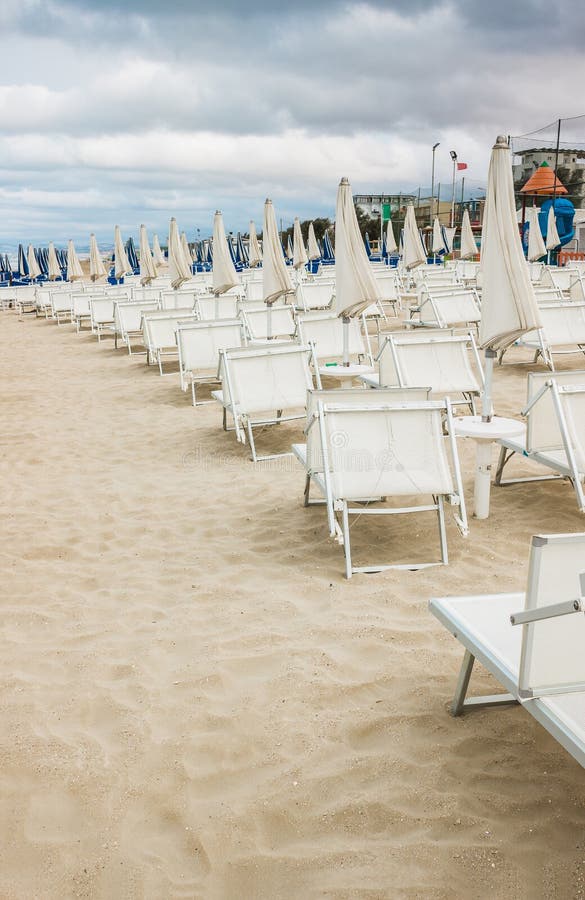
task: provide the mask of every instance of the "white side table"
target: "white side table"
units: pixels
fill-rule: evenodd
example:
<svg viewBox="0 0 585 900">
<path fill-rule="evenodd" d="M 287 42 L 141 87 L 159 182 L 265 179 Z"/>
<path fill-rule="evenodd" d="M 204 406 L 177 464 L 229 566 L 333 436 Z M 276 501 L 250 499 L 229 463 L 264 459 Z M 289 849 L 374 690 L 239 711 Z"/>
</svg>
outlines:
<svg viewBox="0 0 585 900">
<path fill-rule="evenodd" d="M 342 364 L 335 364 L 333 365 L 323 365 L 319 366 L 319 372 L 321 376 L 336 378 L 340 381 L 340 387 L 347 388 L 351 386 L 351 382 L 357 377 L 371 374 L 375 372 L 374 367 L 366 365 L 352 364 L 345 366 Z"/>
<path fill-rule="evenodd" d="M 467 416 L 454 418 L 454 434 L 459 437 L 469 437 L 476 441 L 477 446 L 476 457 L 476 468 L 474 488 L 474 514 L 477 519 L 486 519 L 489 515 L 491 476 L 492 444 L 500 439 L 516 437 L 524 433 L 526 427 L 521 421 L 494 416 L 489 423 L 482 422 L 481 416 Z"/>
</svg>

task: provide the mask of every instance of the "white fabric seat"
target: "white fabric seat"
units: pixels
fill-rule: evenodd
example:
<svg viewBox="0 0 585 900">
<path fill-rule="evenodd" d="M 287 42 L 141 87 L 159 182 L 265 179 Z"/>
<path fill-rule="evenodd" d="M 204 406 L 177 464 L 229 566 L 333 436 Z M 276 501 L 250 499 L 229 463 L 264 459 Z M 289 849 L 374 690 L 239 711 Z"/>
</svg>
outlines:
<svg viewBox="0 0 585 900">
<path fill-rule="evenodd" d="M 330 309 L 335 293 L 335 281 L 322 278 L 309 282 L 302 282 L 297 285 L 295 293 L 295 308 L 306 312 L 317 309 Z"/>
<path fill-rule="evenodd" d="M 223 405 L 224 413 L 224 427 L 227 431 L 227 412 L 232 416 L 237 439 L 244 443 L 247 435 L 250 445 L 252 461 L 256 461 L 286 455 L 281 453 L 265 456 L 257 456 L 253 428 L 305 417 L 307 390 L 314 386 L 310 368 L 313 351 L 308 347 L 287 342 L 281 343 L 275 342 L 269 346 L 228 349 L 220 349 L 218 374 L 222 384 L 221 395 L 213 391 L 214 398 Z"/>
<path fill-rule="evenodd" d="M 458 326 L 478 325 L 481 315 L 478 294 L 473 288 L 462 288 L 443 290 L 439 290 L 429 287 L 422 291 L 418 307 L 411 308 L 411 318 L 415 311 L 418 316 L 416 325 L 443 328 Z"/>
<path fill-rule="evenodd" d="M 96 334 L 99 342 L 101 342 L 101 338 L 104 331 L 111 330 L 114 324 L 114 295 L 93 295 L 89 297 L 90 314 L 90 318 L 92 333 Z"/>
<path fill-rule="evenodd" d="M 118 338 L 127 346 L 128 354 L 132 355 L 132 337 L 142 336 L 142 320 L 143 314 L 160 309 L 160 301 L 156 299 L 144 300 L 114 300 L 114 324 L 115 346 L 117 350 Z"/>
<path fill-rule="evenodd" d="M 197 321 L 191 306 L 183 309 L 148 311 L 142 318 L 142 326 L 143 342 L 147 352 L 147 365 L 150 365 L 153 360 L 157 362 L 160 375 L 169 374 L 163 371 L 163 359 L 169 357 L 178 358 L 176 332 L 179 322 L 193 322 Z"/>
<path fill-rule="evenodd" d="M 438 563 L 379 564 L 356 568 L 352 562 L 349 519 L 350 515 L 391 515 L 435 511 L 438 519 L 442 564 L 448 562 L 444 507 L 445 498 L 460 508 L 461 514 L 455 518 L 463 534 L 467 534 L 467 522 L 456 442 L 451 428 L 447 439 L 443 436 L 442 425 L 443 417 L 452 425 L 451 408 L 448 399 L 442 402 L 410 399 L 388 400 L 386 391 L 374 392 L 355 391 L 358 396 L 349 398 L 344 390 L 324 400 L 316 398 L 317 409 L 308 421 L 305 463 L 308 478 L 318 486 L 324 495 L 328 514 L 329 534 L 343 541 L 347 579 L 355 572 L 375 572 L 390 568 L 415 569 Z M 429 495 L 432 502 L 399 507 L 373 507 L 372 503 L 402 497 L 422 499 Z M 309 502 L 308 485 L 306 481 L 305 498 Z M 318 437 L 310 437 L 312 430 L 316 430 Z M 302 453 L 296 449 L 297 458 L 302 459 Z"/>
<path fill-rule="evenodd" d="M 238 296 L 234 294 L 225 294 L 218 296 L 211 294 L 201 294 L 196 297 L 195 302 L 195 310 L 199 318 L 203 321 L 209 321 L 236 318 L 238 314 L 239 302 Z"/>
<path fill-rule="evenodd" d="M 526 430 L 524 438 L 499 440 L 501 448 L 495 479 L 496 485 L 508 485 L 522 482 L 566 478 L 572 483 L 580 512 L 585 512 L 585 494 L 582 486 L 585 476 L 585 371 L 557 373 L 530 373 L 527 382 L 527 403 L 523 413 L 526 417 Z M 550 475 L 502 480 L 504 467 L 515 454 L 537 463 L 555 473 Z"/>
<path fill-rule="evenodd" d="M 451 710 L 455 717 L 468 709 L 518 703 L 536 719 L 585 767 L 585 668 L 583 652 L 585 625 L 583 606 L 585 555 L 585 534 L 566 535 L 536 535 L 532 540 L 526 593 L 440 598 L 430 600 L 430 610 L 465 648 L 463 661 Z M 468 698 L 466 694 L 476 658 L 499 682 L 508 693 Z M 557 606 L 562 603 L 566 608 L 562 614 Z"/>
<path fill-rule="evenodd" d="M 549 303 L 539 303 L 539 310 L 543 327 L 537 332 L 529 332 L 520 340 L 518 344 L 535 350 L 535 362 L 539 355 L 548 367 L 554 371 L 554 364 L 553 355 L 557 353 L 566 353 L 585 352 L 585 302 L 565 301 Z"/>
<path fill-rule="evenodd" d="M 343 360 L 344 325 L 340 317 L 334 314 L 309 313 L 298 316 L 298 332 L 299 338 L 302 343 L 314 345 L 320 361 Z M 347 326 L 349 339 L 349 356 L 360 359 L 366 355 L 371 362 L 371 355 L 363 338 L 359 318 L 351 318 Z"/>
<path fill-rule="evenodd" d="M 292 308 L 288 305 L 275 305 L 269 311 L 264 304 L 262 308 L 252 309 L 243 306 L 241 313 L 246 332 L 251 341 L 264 341 L 269 338 L 274 339 L 292 338 L 297 331 Z"/>
<path fill-rule="evenodd" d="M 219 364 L 219 350 L 240 347 L 243 343 L 243 328 L 240 320 L 235 318 L 205 322 L 180 322 L 177 327 L 176 336 L 179 358 L 179 367 L 182 391 L 186 391 L 190 384 L 191 388 L 193 406 L 199 405 L 196 396 L 196 384 L 218 381 L 217 371 Z"/>
</svg>

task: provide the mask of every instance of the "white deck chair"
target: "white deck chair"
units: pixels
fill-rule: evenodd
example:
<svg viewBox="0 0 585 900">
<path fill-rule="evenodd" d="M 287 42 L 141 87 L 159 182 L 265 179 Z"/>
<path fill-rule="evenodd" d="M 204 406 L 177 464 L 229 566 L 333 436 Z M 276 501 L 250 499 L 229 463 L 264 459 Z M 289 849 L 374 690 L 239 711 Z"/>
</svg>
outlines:
<svg viewBox="0 0 585 900">
<path fill-rule="evenodd" d="M 532 538 L 526 593 L 442 598 L 430 600 L 430 610 L 465 648 L 463 661 L 451 710 L 455 717 L 472 708 L 520 703 L 581 765 L 585 766 L 585 618 L 585 534 L 537 535 Z M 489 696 L 466 698 L 474 663 L 476 658 L 508 692 Z"/>
<path fill-rule="evenodd" d="M 238 313 L 238 295 L 224 295 L 217 297 L 212 294 L 203 294 L 197 296 L 195 300 L 195 312 L 202 321 L 211 321 L 225 319 L 233 319 L 237 317 Z"/>
<path fill-rule="evenodd" d="M 375 272 L 375 280 L 381 294 L 381 301 L 383 312 L 385 305 L 391 305 L 393 314 L 397 316 L 397 308 L 399 311 L 402 307 L 401 298 L 401 286 L 398 278 L 395 272 L 389 271 L 385 266 L 385 271 Z"/>
<path fill-rule="evenodd" d="M 197 320 L 190 307 L 183 309 L 150 311 L 142 316 L 142 326 L 143 342 L 147 352 L 147 366 L 155 361 L 158 365 L 160 375 L 171 374 L 163 371 L 163 360 L 169 357 L 178 358 L 178 353 L 176 337 L 176 332 L 179 322 L 193 322 Z"/>
<path fill-rule="evenodd" d="M 50 307 L 52 318 L 54 318 L 58 325 L 65 321 L 72 322 L 72 292 L 58 289 L 49 291 L 50 303 Z"/>
<path fill-rule="evenodd" d="M 475 415 L 475 403 L 483 387 L 483 373 L 476 344 L 473 335 L 429 334 L 418 332 L 405 334 L 397 332 L 387 336 L 378 355 L 380 386 L 402 386 L 403 387 L 429 385 L 435 398 L 449 397 L 454 405 L 467 404 Z"/>
<path fill-rule="evenodd" d="M 542 328 L 537 332 L 530 332 L 517 342 L 517 345 L 535 350 L 534 363 L 540 357 L 549 368 L 554 371 L 554 355 L 573 353 L 585 353 L 585 302 L 569 300 L 560 302 L 546 303 L 539 303 Z"/>
<path fill-rule="evenodd" d="M 254 428 L 301 418 L 305 415 L 307 391 L 314 386 L 310 368 L 311 360 L 315 366 L 316 376 L 318 380 L 318 369 L 312 348 L 291 343 L 275 343 L 269 346 L 219 350 L 220 360 L 218 372 L 222 385 L 221 391 L 212 391 L 212 397 L 223 406 L 223 427 L 227 430 L 227 412 L 232 416 L 237 439 L 244 444 L 247 432 L 253 462 L 290 454 L 286 453 L 257 456 L 254 435 Z"/>
<path fill-rule="evenodd" d="M 20 313 L 25 312 L 34 308 L 36 317 L 43 316 L 47 319 L 52 312 L 51 301 L 51 289 L 44 285 L 35 287 L 36 286 L 18 286 L 13 289 L 15 292 L 15 308 Z"/>
<path fill-rule="evenodd" d="M 186 391 L 190 384 L 191 388 L 193 406 L 214 401 L 196 401 L 196 384 L 218 382 L 219 351 L 228 348 L 236 348 L 243 345 L 244 339 L 241 319 L 234 319 L 222 319 L 209 322 L 179 323 L 176 332 L 179 357 L 179 366 L 182 390 Z"/>
<path fill-rule="evenodd" d="M 335 281 L 326 279 L 319 279 L 312 281 L 299 283 L 296 288 L 294 304 L 297 309 L 306 312 L 319 309 L 328 309 L 331 307 L 335 293 Z"/>
<path fill-rule="evenodd" d="M 450 328 L 456 326 L 477 326 L 481 318 L 479 298 L 474 288 L 460 288 L 437 291 L 433 288 L 425 288 L 422 292 L 418 307 L 410 307 L 411 320 L 415 312 L 419 318 L 412 323 L 419 326 L 437 328 Z"/>
<path fill-rule="evenodd" d="M 585 477 L 585 371 L 558 373 L 529 373 L 527 385 L 527 404 L 522 412 L 526 417 L 526 436 L 499 441 L 501 448 L 495 479 L 496 485 L 508 485 L 516 483 L 564 478 L 569 479 L 572 484 L 580 511 L 585 513 L 585 495 L 583 489 L 583 481 Z M 502 480 L 502 474 L 505 466 L 514 454 L 538 463 L 555 473 L 546 475 Z"/>
<path fill-rule="evenodd" d="M 578 274 L 578 270 L 571 267 L 546 266 L 541 276 L 540 280 L 541 284 L 558 288 L 564 292 L 569 292 L 571 283 L 575 279 Z"/>
<path fill-rule="evenodd" d="M 314 345 L 320 362 L 335 360 L 341 361 L 343 357 L 344 327 L 341 318 L 331 313 L 324 314 L 314 313 L 309 313 L 298 316 L 298 335 L 301 342 L 306 344 L 310 343 Z M 349 357 L 366 358 L 372 364 L 372 357 L 367 330 L 365 341 L 362 335 L 359 318 L 351 318 L 349 326 Z"/>
<path fill-rule="evenodd" d="M 184 309 L 189 308 L 192 312 L 195 308 L 196 301 L 199 293 L 192 288 L 186 291 L 176 290 L 161 291 L 161 308 L 167 310 Z"/>
<path fill-rule="evenodd" d="M 437 513 L 442 563 L 448 562 L 444 506 L 446 498 L 462 512 L 455 518 L 462 533 L 467 534 L 467 522 L 456 441 L 453 433 L 450 401 L 411 401 L 376 403 L 377 393 L 360 392 L 363 404 L 318 401 L 317 413 L 306 429 L 318 428 L 323 473 L 313 473 L 313 481 L 320 486 L 326 501 L 330 535 L 343 541 L 347 579 L 355 572 L 376 572 L 391 568 L 416 569 L 439 563 L 380 564 L 363 567 L 352 566 L 349 515 L 392 515 L 433 511 Z M 372 503 L 390 498 L 409 497 L 426 498 L 429 494 L 433 502 L 399 507 L 372 507 Z M 450 435 L 445 439 L 442 428 L 443 417 L 447 420 Z"/>
<path fill-rule="evenodd" d="M 142 320 L 143 314 L 160 309 L 160 300 L 154 299 L 150 300 L 114 300 L 114 324 L 115 346 L 117 350 L 119 338 L 127 346 L 128 354 L 132 355 L 132 338 L 142 337 Z"/>
<path fill-rule="evenodd" d="M 251 341 L 266 341 L 268 337 L 268 330 L 270 321 L 270 339 L 278 338 L 280 341 L 284 338 L 292 339 L 296 332 L 296 324 L 294 319 L 292 307 L 288 305 L 273 305 L 269 313 L 264 303 L 261 308 L 251 309 L 246 306 L 241 308 L 243 322 L 248 336 Z"/>
<path fill-rule="evenodd" d="M 263 301 L 263 280 L 249 279 L 245 283 L 245 299 L 252 302 Z"/>
<path fill-rule="evenodd" d="M 92 295 L 89 297 L 90 315 L 90 320 L 92 333 L 96 334 L 99 343 L 103 333 L 112 331 L 114 324 L 114 303 L 115 295 L 109 294 L 107 295 Z"/>
<path fill-rule="evenodd" d="M 430 390 L 426 388 L 394 388 L 378 389 L 375 396 L 364 397 L 363 392 L 352 388 L 324 389 L 315 389 L 307 391 L 307 410 L 305 434 L 307 443 L 293 444 L 291 448 L 293 453 L 304 468 L 306 475 L 304 498 L 304 505 L 323 504 L 325 499 L 310 500 L 310 488 L 313 477 L 319 479 L 319 487 L 324 493 L 323 472 L 323 456 L 321 449 L 319 429 L 310 427 L 318 411 L 318 403 L 341 403 L 345 405 L 362 407 L 371 401 L 375 406 L 386 403 L 393 403 L 405 401 L 425 401 L 429 399 Z"/>
</svg>

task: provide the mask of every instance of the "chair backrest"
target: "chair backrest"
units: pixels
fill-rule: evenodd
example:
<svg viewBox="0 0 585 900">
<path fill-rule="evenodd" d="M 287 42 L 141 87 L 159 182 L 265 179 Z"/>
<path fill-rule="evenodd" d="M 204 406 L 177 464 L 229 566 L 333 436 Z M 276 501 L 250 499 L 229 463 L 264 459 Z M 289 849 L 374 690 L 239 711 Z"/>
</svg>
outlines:
<svg viewBox="0 0 585 900">
<path fill-rule="evenodd" d="M 399 287 L 397 277 L 393 272 L 376 272 L 374 277 L 379 290 L 380 294 L 382 300 L 391 301 L 398 300 L 400 296 Z"/>
<path fill-rule="evenodd" d="M 568 293 L 572 300 L 585 301 L 585 282 L 583 278 L 583 274 L 580 270 L 575 270 L 574 276 L 571 281 Z"/>
<path fill-rule="evenodd" d="M 374 499 L 379 497 L 429 494 L 442 495 L 454 493 L 454 485 L 442 426 L 443 416 L 449 407 L 442 401 L 406 401 L 373 405 L 372 401 L 361 406 L 332 402 L 319 404 L 321 443 L 322 453 L 329 458 L 333 499 L 352 500 Z"/>
<path fill-rule="evenodd" d="M 344 324 L 338 316 L 332 314 L 322 315 L 308 314 L 299 316 L 299 335 L 302 343 L 313 343 L 320 361 L 335 358 L 343 358 Z M 358 318 L 351 318 L 349 325 L 349 352 L 351 356 L 365 355 L 366 349 L 360 328 L 360 324 Z"/>
<path fill-rule="evenodd" d="M 307 391 L 314 386 L 309 366 L 311 354 L 310 348 L 297 345 L 280 343 L 273 347 L 233 349 L 220 350 L 219 372 L 225 397 L 239 414 L 246 415 L 261 412 L 280 410 L 303 409 L 306 403 Z"/>
<path fill-rule="evenodd" d="M 335 289 L 335 282 L 332 280 L 321 279 L 310 282 L 304 282 L 297 285 L 295 304 L 299 309 L 308 310 L 329 308 L 333 300 Z"/>
<path fill-rule="evenodd" d="M 447 291 L 434 291 L 433 288 L 427 288 L 421 297 L 420 308 L 420 320 L 441 327 L 449 327 L 460 323 L 467 324 L 479 322 L 481 317 L 480 307 L 476 291 L 471 288 L 464 289 L 460 288 L 455 289 L 451 288 Z"/>
<path fill-rule="evenodd" d="M 106 295 L 95 295 L 89 297 L 91 321 L 95 325 L 113 323 L 114 317 L 114 297 Z"/>
<path fill-rule="evenodd" d="M 482 375 L 473 335 L 437 335 L 427 336 L 421 331 L 412 336 L 390 335 L 387 339 L 387 344 L 379 356 L 380 382 L 382 386 L 413 386 L 428 385 L 434 395 L 443 397 L 463 393 L 479 393 L 482 385 Z"/>
<path fill-rule="evenodd" d="M 218 297 L 212 294 L 198 295 L 195 302 L 195 310 L 200 319 L 205 321 L 209 321 L 225 319 L 232 319 L 238 316 L 238 297 L 234 295 L 222 295 Z"/>
<path fill-rule="evenodd" d="M 270 325 L 270 338 L 292 337 L 296 331 L 296 325 L 291 307 L 274 305 L 270 311 L 265 307 L 258 309 L 250 309 L 244 308 L 242 314 L 247 333 L 252 340 L 263 340 L 268 338 Z"/>
<path fill-rule="evenodd" d="M 192 289 L 188 291 L 171 290 L 161 292 L 161 308 L 168 310 L 190 308 L 190 310 L 194 309 L 198 293 Z"/>
<path fill-rule="evenodd" d="M 250 301 L 263 301 L 263 280 L 256 280 L 248 279 L 245 283 L 246 299 Z"/>
<path fill-rule="evenodd" d="M 191 308 L 181 310 L 177 309 L 173 310 L 148 311 L 142 318 L 142 327 L 144 346 L 152 351 L 156 351 L 176 346 L 176 329 L 180 321 L 196 321 Z"/>
<path fill-rule="evenodd" d="M 539 304 L 542 327 L 546 344 L 551 347 L 557 346 L 581 344 L 585 343 L 585 302 L 571 301 L 566 301 L 547 304 Z"/>
<path fill-rule="evenodd" d="M 71 308 L 73 317 L 90 316 L 91 312 L 90 307 L 90 295 L 86 293 L 71 293 Z"/>
<path fill-rule="evenodd" d="M 549 284 L 564 291 L 569 290 L 571 282 L 576 276 L 578 270 L 568 267 L 560 268 L 555 266 L 546 268 L 541 280 L 543 284 Z"/>
<path fill-rule="evenodd" d="M 528 411 L 526 417 L 527 421 L 526 448 L 528 452 L 534 452 L 552 450 L 558 450 L 563 448 L 563 438 L 556 407 L 554 401 L 552 390 L 546 390 Z M 553 379 L 558 387 L 565 387 L 585 385 L 585 370 L 550 374 L 550 372 L 529 373 L 527 380 L 527 408 L 546 385 L 552 385 Z"/>
<path fill-rule="evenodd" d="M 585 690 L 585 669 L 583 649 L 585 645 L 585 615 L 581 612 L 523 624 L 522 644 L 519 677 L 520 697 L 526 697 Z M 531 610 L 565 601 L 573 601 L 581 598 L 583 591 L 579 575 L 585 571 L 585 533 L 574 534 L 537 535 L 533 537 L 530 554 L 525 609 Z"/>
<path fill-rule="evenodd" d="M 56 290 L 54 291 L 50 291 L 50 303 L 53 313 L 68 311 L 71 311 L 72 305 L 72 295 L 70 291 Z"/>
<path fill-rule="evenodd" d="M 179 322 L 176 331 L 176 338 L 179 351 L 180 369 L 184 375 L 201 370 L 217 370 L 219 362 L 219 351 L 228 348 L 236 348 L 242 346 L 242 322 L 238 319 L 229 319 L 207 322 Z"/>
<path fill-rule="evenodd" d="M 123 336 L 141 331 L 143 313 L 160 309 L 159 301 L 155 300 L 146 300 L 138 301 L 134 300 L 132 301 L 114 301 L 114 321 L 116 332 Z"/>
<path fill-rule="evenodd" d="M 581 476 L 585 475 L 585 381 L 580 385 L 558 385 L 556 390 L 559 404 L 562 410 L 563 422 L 567 441 L 577 469 Z"/>
<path fill-rule="evenodd" d="M 545 286 L 546 287 L 538 286 L 534 286 L 534 295 L 539 305 L 542 304 L 557 302 L 563 302 L 564 298 L 561 290 L 555 287 Z"/>
<path fill-rule="evenodd" d="M 322 473 L 324 464 L 321 443 L 320 430 L 316 421 L 319 403 L 340 403 L 346 406 L 357 406 L 361 407 L 369 405 L 377 406 L 381 404 L 408 401 L 425 401 L 429 399 L 429 388 L 407 388 L 393 387 L 379 389 L 374 392 L 366 392 L 354 389 L 312 389 L 307 392 L 306 451 L 307 469 L 308 473 Z"/>
</svg>

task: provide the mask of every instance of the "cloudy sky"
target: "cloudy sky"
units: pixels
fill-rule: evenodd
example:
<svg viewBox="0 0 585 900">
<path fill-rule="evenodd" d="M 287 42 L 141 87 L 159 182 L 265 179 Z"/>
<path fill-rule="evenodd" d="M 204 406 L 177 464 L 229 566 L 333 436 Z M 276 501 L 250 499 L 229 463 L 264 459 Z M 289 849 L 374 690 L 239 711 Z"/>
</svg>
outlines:
<svg viewBox="0 0 585 900">
<path fill-rule="evenodd" d="M 581 0 L 472 0 L 295 0 L 287 4 L 254 0 L 1 0 L 0 125 L 0 251 L 21 240 L 86 243 L 92 229 L 105 246 L 113 242 L 113 225 L 119 223 L 126 237 L 142 223 L 164 236 L 172 214 L 191 239 L 211 233 L 213 210 L 222 209 L 228 229 L 246 228 L 251 217 L 261 224 L 263 199 L 270 195 L 286 227 L 293 216 L 332 215 L 338 179 L 347 174 L 355 192 L 430 189 L 431 145 L 437 141 L 436 178 L 450 194 L 450 148 L 469 166 L 466 176 L 471 187 L 484 187 L 490 148 L 498 133 L 522 135 L 558 118 L 585 113 L 582 86 L 585 82 L 585 17 Z"/>
</svg>

